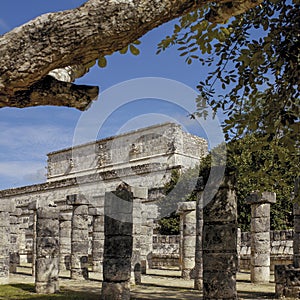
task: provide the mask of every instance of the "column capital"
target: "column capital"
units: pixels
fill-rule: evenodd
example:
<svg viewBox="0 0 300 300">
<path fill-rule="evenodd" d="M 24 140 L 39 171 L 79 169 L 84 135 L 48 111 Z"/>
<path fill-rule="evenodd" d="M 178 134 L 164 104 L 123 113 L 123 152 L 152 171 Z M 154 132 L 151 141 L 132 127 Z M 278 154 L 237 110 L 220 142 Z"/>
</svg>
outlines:
<svg viewBox="0 0 300 300">
<path fill-rule="evenodd" d="M 264 192 L 260 193 L 256 192 L 251 192 L 246 198 L 246 203 L 251 205 L 253 204 L 270 203 L 276 203 L 276 193 L 272 192 Z"/>
<path fill-rule="evenodd" d="M 187 202 L 182 202 L 178 203 L 177 213 L 182 214 L 187 212 L 192 211 L 196 209 L 196 201 L 185 201 Z"/>
</svg>

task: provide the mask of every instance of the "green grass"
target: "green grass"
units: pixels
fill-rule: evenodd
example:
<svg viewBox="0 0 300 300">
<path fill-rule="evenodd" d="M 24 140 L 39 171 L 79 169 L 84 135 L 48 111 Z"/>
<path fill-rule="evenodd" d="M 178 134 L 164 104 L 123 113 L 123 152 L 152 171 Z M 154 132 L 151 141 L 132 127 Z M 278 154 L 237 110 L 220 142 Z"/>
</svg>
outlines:
<svg viewBox="0 0 300 300">
<path fill-rule="evenodd" d="M 81 292 L 77 291 L 76 292 L 67 290 L 62 287 L 60 293 L 48 295 L 44 295 L 36 294 L 34 284 L 12 284 L 8 285 L 0 285 L 0 300 L 25 300 L 29 299 L 40 300 L 94 300 L 99 299 L 99 296 L 92 292 L 88 291 Z"/>
</svg>

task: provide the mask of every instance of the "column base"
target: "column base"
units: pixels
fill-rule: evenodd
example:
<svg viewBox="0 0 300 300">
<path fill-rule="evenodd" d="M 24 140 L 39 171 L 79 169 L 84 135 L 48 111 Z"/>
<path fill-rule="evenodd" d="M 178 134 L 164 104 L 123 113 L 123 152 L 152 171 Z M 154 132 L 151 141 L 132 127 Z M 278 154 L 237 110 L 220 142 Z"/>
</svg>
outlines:
<svg viewBox="0 0 300 300">
<path fill-rule="evenodd" d="M 112 282 L 103 282 L 102 287 L 101 300 L 130 300 L 130 286 L 129 281 L 124 281 L 126 282 L 120 282 L 116 283 Z"/>
<path fill-rule="evenodd" d="M 47 283 L 43 282 L 37 282 L 35 283 L 35 287 L 36 293 L 41 294 L 51 294 L 58 293 L 59 291 L 59 281 L 57 280 L 50 282 Z"/>
<path fill-rule="evenodd" d="M 270 279 L 270 266 L 251 266 L 251 283 L 269 283 Z"/>
<path fill-rule="evenodd" d="M 88 275 L 88 269 L 72 269 L 71 272 L 71 279 L 76 280 L 88 280 L 89 276 Z"/>
</svg>

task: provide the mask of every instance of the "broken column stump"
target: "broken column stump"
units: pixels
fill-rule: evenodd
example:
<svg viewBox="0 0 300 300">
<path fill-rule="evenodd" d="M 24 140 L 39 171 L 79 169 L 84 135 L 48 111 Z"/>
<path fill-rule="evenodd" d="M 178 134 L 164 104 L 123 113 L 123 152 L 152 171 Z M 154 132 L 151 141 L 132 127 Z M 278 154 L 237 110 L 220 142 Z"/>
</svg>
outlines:
<svg viewBox="0 0 300 300">
<path fill-rule="evenodd" d="M 118 186 L 116 191 L 105 193 L 105 223 L 104 227 L 105 237 L 104 247 L 103 268 L 103 279 L 101 300 L 130 300 L 130 283 L 132 256 L 133 238 L 133 194 L 130 188 L 127 184 L 123 183 Z"/>
<path fill-rule="evenodd" d="M 236 281 L 237 265 L 237 204 L 236 197 L 231 178 L 225 177 L 213 198 L 203 209 L 203 216 L 204 220 L 203 227 L 203 299 L 237 299 Z M 206 199 L 210 199 L 210 188 L 208 191 L 204 190 L 203 198 L 203 202 L 206 203 Z"/>
<path fill-rule="evenodd" d="M 38 294 L 51 294 L 59 291 L 59 209 L 52 207 L 37 208 L 36 214 L 37 218 L 36 223 L 36 250 L 35 273 L 35 289 Z"/>
<path fill-rule="evenodd" d="M 73 206 L 71 226 L 72 227 L 71 234 L 71 279 L 77 280 L 81 280 L 88 279 L 88 251 L 89 247 L 88 226 L 88 201 L 83 195 L 79 194 L 72 195 L 67 195 L 67 205 L 71 205 Z"/>
<path fill-rule="evenodd" d="M 246 202 L 251 205 L 251 283 L 262 283 L 269 282 L 270 278 L 270 251 L 271 247 L 270 240 L 270 204 L 276 202 L 276 194 L 271 192 L 263 192 L 261 195 L 257 193 L 252 193 L 246 198 Z"/>
</svg>

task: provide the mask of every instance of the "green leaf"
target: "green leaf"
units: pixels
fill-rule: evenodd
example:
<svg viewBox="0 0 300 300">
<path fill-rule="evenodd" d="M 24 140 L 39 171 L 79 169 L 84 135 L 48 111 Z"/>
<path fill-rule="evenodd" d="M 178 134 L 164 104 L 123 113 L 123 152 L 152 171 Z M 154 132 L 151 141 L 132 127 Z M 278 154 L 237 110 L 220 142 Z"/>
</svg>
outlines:
<svg viewBox="0 0 300 300">
<path fill-rule="evenodd" d="M 136 56 L 140 54 L 140 50 L 133 45 L 131 43 L 130 48 L 130 52 L 134 55 Z"/>
<path fill-rule="evenodd" d="M 107 65 L 107 61 L 105 57 L 103 56 L 102 56 L 98 58 L 98 66 L 101 68 L 105 68 Z"/>
<path fill-rule="evenodd" d="M 128 45 L 126 46 L 118 52 L 121 54 L 126 54 L 128 50 Z"/>
</svg>

